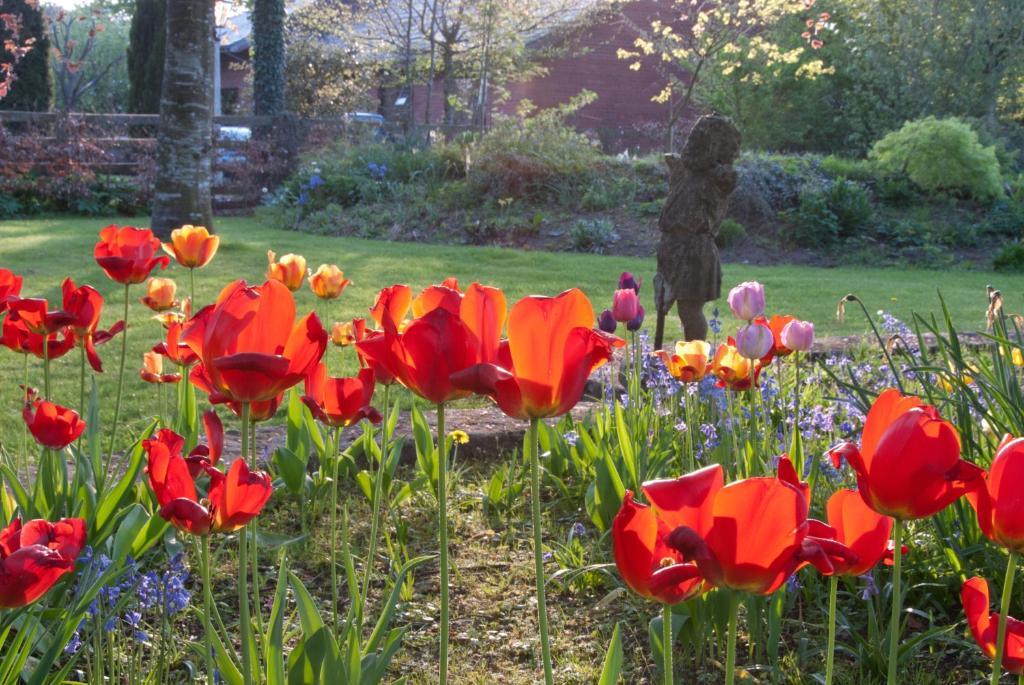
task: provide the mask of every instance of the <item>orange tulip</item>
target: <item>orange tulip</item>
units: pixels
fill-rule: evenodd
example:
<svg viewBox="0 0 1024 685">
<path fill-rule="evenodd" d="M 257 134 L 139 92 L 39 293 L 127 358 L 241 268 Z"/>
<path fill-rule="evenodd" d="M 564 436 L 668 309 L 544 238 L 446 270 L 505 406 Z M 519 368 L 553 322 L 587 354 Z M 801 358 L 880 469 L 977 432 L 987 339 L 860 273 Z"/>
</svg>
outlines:
<svg viewBox="0 0 1024 685">
<path fill-rule="evenodd" d="M 347 427 L 365 418 L 374 423 L 379 423 L 382 418 L 380 413 L 370 405 L 374 390 L 374 379 L 373 370 L 366 368 L 362 369 L 356 377 L 336 378 L 329 377 L 326 365 L 321 362 L 307 378 L 305 384 L 305 393 L 302 399 L 317 420 L 326 425 L 333 427 Z"/>
<path fill-rule="evenodd" d="M 754 365 L 751 360 L 744 357 L 739 353 L 731 336 L 726 344 L 720 344 L 716 350 L 711 367 L 712 372 L 718 379 L 718 386 L 728 388 L 734 391 L 744 391 L 750 389 L 757 381 L 760 371 L 760 365 Z"/>
<path fill-rule="evenodd" d="M 454 374 L 496 357 L 500 331 L 505 318 L 506 307 L 504 295 L 499 289 L 473 283 L 463 298 L 458 292 L 444 286 L 433 286 L 423 292 L 430 294 L 420 299 L 420 310 L 427 313 L 413 320 L 402 332 L 390 313 L 395 309 L 389 301 L 390 295 L 384 293 L 381 314 L 384 326 L 384 334 L 369 336 L 356 344 L 357 351 L 369 366 L 379 365 L 408 389 L 436 404 L 468 396 L 472 390 L 454 385 L 452 378 Z M 452 312 L 452 292 L 459 298 L 458 310 Z"/>
<path fill-rule="evenodd" d="M 102 372 L 102 363 L 95 346 L 109 341 L 124 329 L 124 321 L 118 321 L 107 330 L 100 330 L 99 325 L 104 301 L 102 295 L 94 288 L 88 285 L 76 287 L 72 278 L 68 278 L 62 283 L 63 309 L 74 318 L 71 325 L 78 343 L 84 346 L 89 363 L 96 372 Z"/>
<path fill-rule="evenodd" d="M 590 374 L 610 359 L 614 348 L 626 344 L 620 339 L 594 329 L 594 313 L 590 303 L 580 289 L 571 289 L 555 297 L 527 297 L 517 302 L 508 315 L 508 344 L 497 345 L 500 327 L 493 328 L 494 320 L 476 329 L 478 338 L 489 340 L 487 348 L 496 350 L 496 356 L 455 375 L 452 381 L 459 387 L 491 397 L 503 412 L 515 418 L 532 419 L 563 415 L 579 402 Z"/>
<path fill-rule="evenodd" d="M 337 299 L 351 282 L 344 277 L 344 272 L 335 265 L 322 264 L 315 273 L 310 276 L 309 281 L 311 290 L 319 299 Z"/>
<path fill-rule="evenodd" d="M 893 529 L 893 520 L 872 510 L 855 490 L 842 489 L 835 492 L 830 498 L 826 506 L 828 523 L 835 532 L 835 539 L 851 550 L 856 556 L 856 560 L 833 559 L 834 571 L 830 575 L 860 576 L 867 573 L 882 561 L 891 561 L 893 554 L 890 537 Z"/>
<path fill-rule="evenodd" d="M 241 280 L 230 284 L 222 290 L 215 304 L 207 306 L 189 321 L 182 334 L 182 339 L 198 356 L 200 363 L 192 370 L 192 377 L 198 386 L 202 383 L 209 389 L 211 402 L 261 403 L 274 401 L 286 390 L 302 381 L 319 361 L 326 347 L 328 336 L 313 312 L 296 321 L 295 299 L 285 286 L 272 279 L 260 286 L 251 286 Z"/>
<path fill-rule="evenodd" d="M 282 283 L 292 292 L 298 291 L 302 286 L 307 274 L 306 259 L 300 255 L 290 254 L 283 255 L 279 261 L 275 261 L 276 255 L 274 251 L 267 250 L 268 264 L 267 278 Z"/>
<path fill-rule="evenodd" d="M 156 352 L 150 351 L 143 354 L 143 366 L 140 370 L 140 376 L 142 380 L 152 384 L 173 383 L 178 383 L 182 378 L 180 373 L 163 374 L 162 356 Z"/>
<path fill-rule="evenodd" d="M 411 307 L 412 299 L 412 292 L 409 285 L 397 284 L 392 286 L 384 288 L 380 291 L 374 304 L 370 311 L 371 316 L 378 327 L 383 327 L 385 318 L 389 317 L 400 331 L 403 327 L 403 323 Z"/>
<path fill-rule="evenodd" d="M 207 228 L 202 226 L 184 225 L 172 231 L 170 243 L 163 243 L 162 248 L 168 254 L 174 257 L 181 266 L 188 268 L 200 268 L 206 266 L 212 259 L 218 250 L 220 240 L 219 236 L 211 235 Z"/>
<path fill-rule="evenodd" d="M 166 270 L 170 260 L 167 256 L 155 256 L 161 248 L 161 243 L 150 230 L 127 226 L 110 225 L 100 231 L 99 240 L 94 247 L 94 258 L 110 279 L 123 284 L 142 283 L 156 266 Z"/>
<path fill-rule="evenodd" d="M 654 352 L 663 362 L 672 376 L 683 383 L 693 383 L 702 380 L 712 367 L 709 363 L 710 345 L 707 341 L 693 340 L 693 341 L 677 341 L 674 354 L 664 350 L 658 350 Z"/>
<path fill-rule="evenodd" d="M 195 363 L 198 359 L 194 351 L 186 344 L 180 341 L 182 324 L 177 322 L 173 322 L 168 325 L 167 330 L 166 340 L 155 345 L 151 351 L 167 358 L 176 365 L 187 367 Z"/>
<path fill-rule="evenodd" d="M 979 526 L 986 536 L 994 542 L 1017 554 L 1024 553 L 1024 500 L 1020 486 L 1024 480 L 1024 438 L 1013 438 L 1007 434 L 1000 444 L 982 486 L 966 495 L 976 512 Z"/>
<path fill-rule="evenodd" d="M 172 309 L 178 306 L 179 302 L 175 299 L 176 291 L 176 284 L 172 279 L 155 277 L 150 279 L 147 284 L 147 296 L 140 298 L 140 302 L 156 312 L 161 312 Z"/>
<path fill-rule="evenodd" d="M 717 488 L 708 488 L 700 501 L 690 504 L 700 510 L 673 530 L 667 538 L 667 544 L 695 562 L 706 581 L 714 586 L 763 595 L 771 594 L 780 588 L 791 575 L 806 564 L 812 564 L 824 573 L 834 573 L 836 557 L 852 564 L 857 561 L 856 555 L 834 539 L 833 532 L 823 523 L 808 518 L 810 490 L 805 483 L 799 482 L 788 458 L 782 457 L 777 477 L 752 477 Z M 678 481 L 658 481 L 656 487 L 646 486 L 654 505 L 671 510 L 685 494 Z"/>
<path fill-rule="evenodd" d="M 438 308 L 444 308 L 454 314 L 459 315 L 460 305 L 463 296 L 455 279 L 449 278 L 440 285 L 431 285 L 424 289 L 412 302 L 412 310 L 414 318 L 421 318 L 431 311 Z"/>
<path fill-rule="evenodd" d="M 350 346 L 366 337 L 366 324 L 365 319 L 357 318 L 347 322 L 336 322 L 332 325 L 330 334 L 332 343 L 337 346 L 342 347 Z"/>
</svg>

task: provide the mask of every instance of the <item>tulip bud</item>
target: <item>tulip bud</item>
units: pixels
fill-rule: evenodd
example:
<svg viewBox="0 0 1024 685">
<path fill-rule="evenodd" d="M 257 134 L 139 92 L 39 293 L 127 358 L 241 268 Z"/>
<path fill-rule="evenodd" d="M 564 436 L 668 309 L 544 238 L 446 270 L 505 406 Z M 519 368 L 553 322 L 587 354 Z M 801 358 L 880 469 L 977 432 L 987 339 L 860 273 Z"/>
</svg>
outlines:
<svg viewBox="0 0 1024 685">
<path fill-rule="evenodd" d="M 366 330 L 365 319 L 358 318 L 345 322 L 336 322 L 332 325 L 330 335 L 332 344 L 341 347 L 349 346 L 365 338 Z"/>
<path fill-rule="evenodd" d="M 645 314 L 644 308 L 640 304 L 638 307 L 638 313 L 635 318 L 626 323 L 627 330 L 634 332 L 640 329 L 643 325 Z"/>
<path fill-rule="evenodd" d="M 171 236 L 171 243 L 163 243 L 163 250 L 176 259 L 181 266 L 188 268 L 200 268 L 207 265 L 216 253 L 219 246 L 219 236 L 211 235 L 207 228 L 202 226 L 184 225 L 172 231 Z"/>
<path fill-rule="evenodd" d="M 620 277 L 618 287 L 618 289 L 633 289 L 637 294 L 639 293 L 642 281 L 641 279 L 636 279 L 631 272 L 623 272 Z"/>
<path fill-rule="evenodd" d="M 736 333 L 736 348 L 740 355 L 748 359 L 760 359 L 766 355 L 772 350 L 774 343 L 774 337 L 769 327 L 758 323 L 752 323 L 741 327 Z"/>
<path fill-rule="evenodd" d="M 611 334 L 615 333 L 617 327 L 617 323 L 615 317 L 610 309 L 603 310 L 598 318 L 598 328 L 602 331 Z"/>
<path fill-rule="evenodd" d="M 811 322 L 795 320 L 790 322 L 783 328 L 780 336 L 782 344 L 787 348 L 791 350 L 804 352 L 808 351 L 812 347 L 814 340 L 814 324 Z"/>
<path fill-rule="evenodd" d="M 636 291 L 630 288 L 616 290 L 613 297 L 612 313 L 615 320 L 623 323 L 628 322 L 636 318 L 639 312 L 640 304 Z"/>
<path fill-rule="evenodd" d="M 284 255 L 276 262 L 276 254 L 271 250 L 267 250 L 268 264 L 267 278 L 281 282 L 293 292 L 301 288 L 306 276 L 307 268 L 305 258 L 299 255 L 291 254 Z"/>
<path fill-rule="evenodd" d="M 315 273 L 310 276 L 309 280 L 310 288 L 317 297 L 323 299 L 334 299 L 340 296 L 344 290 L 352 281 L 344 277 L 344 272 L 335 265 L 322 264 Z"/>
<path fill-rule="evenodd" d="M 765 307 L 765 294 L 763 285 L 754 281 L 740 283 L 730 291 L 727 299 L 730 309 L 739 320 L 750 321 L 764 313 Z"/>
<path fill-rule="evenodd" d="M 153 311 L 162 312 L 173 308 L 180 304 L 175 300 L 176 290 L 176 284 L 172 279 L 155 277 L 149 280 L 147 284 L 147 295 L 139 300 Z"/>
</svg>

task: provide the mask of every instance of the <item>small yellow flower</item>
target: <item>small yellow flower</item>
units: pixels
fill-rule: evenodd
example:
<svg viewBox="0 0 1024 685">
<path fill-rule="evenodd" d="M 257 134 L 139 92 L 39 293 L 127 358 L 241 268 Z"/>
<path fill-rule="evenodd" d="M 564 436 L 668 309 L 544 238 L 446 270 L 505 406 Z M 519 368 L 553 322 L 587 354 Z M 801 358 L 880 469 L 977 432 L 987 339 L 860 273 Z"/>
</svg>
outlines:
<svg viewBox="0 0 1024 685">
<path fill-rule="evenodd" d="M 454 430 L 449 432 L 448 436 L 455 444 L 462 445 L 469 443 L 469 437 L 467 433 L 461 430 Z"/>
</svg>

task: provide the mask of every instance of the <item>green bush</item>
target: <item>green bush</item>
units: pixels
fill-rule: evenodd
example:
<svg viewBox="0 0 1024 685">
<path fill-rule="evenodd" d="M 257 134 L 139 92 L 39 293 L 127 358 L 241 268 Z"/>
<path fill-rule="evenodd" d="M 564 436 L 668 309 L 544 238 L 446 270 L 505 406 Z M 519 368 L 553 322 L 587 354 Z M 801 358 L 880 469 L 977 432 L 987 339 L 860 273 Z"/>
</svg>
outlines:
<svg viewBox="0 0 1024 685">
<path fill-rule="evenodd" d="M 821 169 L 828 174 L 835 178 L 840 178 L 867 183 L 875 181 L 878 175 L 878 170 L 874 162 L 868 159 L 853 159 L 832 155 L 828 155 L 821 160 Z"/>
<path fill-rule="evenodd" d="M 528 116 L 529 110 L 522 112 L 523 116 L 496 117 L 493 127 L 480 140 L 473 153 L 475 163 L 469 168 L 469 177 L 480 193 L 499 198 L 510 197 L 534 201 L 554 199 L 563 200 L 578 197 L 605 168 L 609 162 L 595 142 L 566 123 L 566 118 L 593 99 L 593 94 L 585 91 L 564 106 L 545 110 Z"/>
<path fill-rule="evenodd" d="M 795 246 L 815 248 L 827 248 L 840 241 L 859 236 L 870 226 L 874 214 L 869 195 L 864 187 L 852 181 L 839 179 L 820 190 L 808 190 L 801 193 L 799 207 L 786 215 L 794 222 L 788 237 Z"/>
<path fill-rule="evenodd" d="M 726 218 L 721 223 L 716 241 L 717 246 L 721 248 L 725 248 L 733 246 L 737 244 L 745 238 L 747 233 L 745 228 L 742 223 L 730 218 Z"/>
<path fill-rule="evenodd" d="M 571 249 L 578 252 L 585 252 L 602 253 L 605 249 L 618 240 L 618 236 L 611 221 L 607 219 L 580 219 L 574 224 L 569 234 Z"/>
<path fill-rule="evenodd" d="M 930 117 L 906 123 L 898 130 L 887 135 L 875 143 L 869 155 L 883 172 L 905 175 L 924 191 L 967 196 L 986 201 L 994 199 L 1002 194 L 999 163 L 993 147 L 984 147 L 979 141 L 977 134 L 967 123 L 955 118 L 939 119 Z"/>
<path fill-rule="evenodd" d="M 1005 245 L 993 260 L 993 268 L 998 271 L 1005 271 L 1024 272 L 1024 244 L 1018 241 Z"/>
</svg>

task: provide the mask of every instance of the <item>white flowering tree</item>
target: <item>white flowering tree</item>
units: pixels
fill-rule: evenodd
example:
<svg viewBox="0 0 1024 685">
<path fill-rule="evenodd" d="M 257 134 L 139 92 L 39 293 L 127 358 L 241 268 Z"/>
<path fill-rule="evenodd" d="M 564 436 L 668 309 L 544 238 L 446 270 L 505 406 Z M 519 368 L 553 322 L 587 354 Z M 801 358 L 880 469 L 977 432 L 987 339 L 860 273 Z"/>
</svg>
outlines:
<svg viewBox="0 0 1024 685">
<path fill-rule="evenodd" d="M 670 21 L 655 20 L 648 26 L 631 26 L 638 35 L 632 47 L 618 49 L 618 58 L 631 61 L 630 68 L 636 71 L 646 67 L 655 69 L 665 81 L 663 89 L 652 99 L 670 106 L 668 146 L 674 148 L 674 131 L 678 122 L 698 94 L 698 88 L 710 76 L 729 76 L 748 65 L 756 64 L 759 68 L 751 70 L 741 78 L 764 78 L 767 70 L 801 63 L 796 73 L 799 77 L 813 78 L 830 71 L 823 61 L 813 56 L 813 52 L 822 46 L 823 34 L 828 27 L 829 15 L 823 12 L 815 13 L 813 0 L 672 0 L 669 12 Z M 803 44 L 798 47 L 786 49 L 772 39 L 770 28 L 798 21 L 803 28 Z"/>
</svg>

